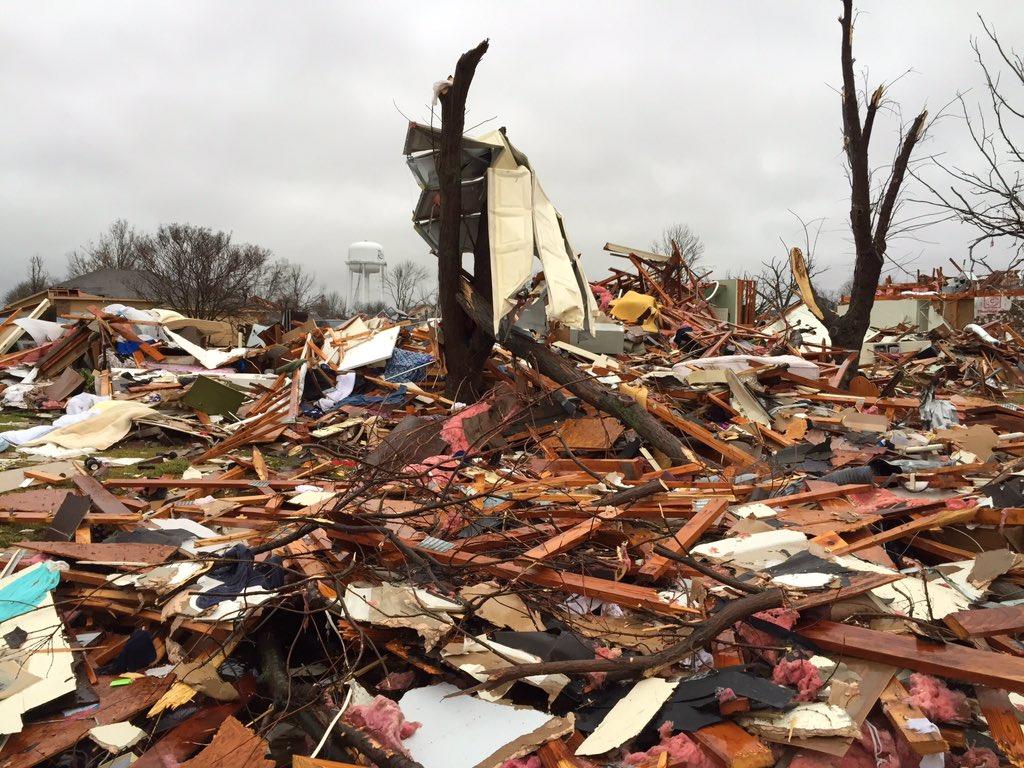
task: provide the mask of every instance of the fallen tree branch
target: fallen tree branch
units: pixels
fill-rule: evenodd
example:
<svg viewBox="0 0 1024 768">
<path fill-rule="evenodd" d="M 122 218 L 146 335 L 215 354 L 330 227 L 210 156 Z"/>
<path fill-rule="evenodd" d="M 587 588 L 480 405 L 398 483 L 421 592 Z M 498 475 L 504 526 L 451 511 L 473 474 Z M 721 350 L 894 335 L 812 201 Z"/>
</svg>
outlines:
<svg viewBox="0 0 1024 768">
<path fill-rule="evenodd" d="M 573 365 L 544 345 L 539 343 L 520 329 L 513 328 L 509 335 L 497 340 L 512 353 L 533 363 L 542 374 L 564 386 L 581 399 L 603 412 L 615 417 L 636 431 L 647 443 L 664 453 L 674 462 L 683 463 L 686 459 L 682 442 L 665 428 L 663 424 L 632 398 L 615 392 L 589 375 L 583 374 Z M 482 331 L 490 332 L 492 312 L 490 303 L 463 282 L 463 292 L 458 295 L 459 303 Z"/>
<path fill-rule="evenodd" d="M 754 585 L 729 576 L 717 571 L 709 565 L 687 555 L 677 553 L 661 545 L 655 544 L 654 551 L 658 554 L 670 560 L 686 565 L 724 585 L 749 594 L 762 593 L 762 589 Z"/>
<path fill-rule="evenodd" d="M 488 681 L 461 692 L 465 694 L 490 689 L 505 683 L 532 676 L 553 674 L 580 675 L 595 672 L 607 672 L 610 679 L 623 679 L 640 673 L 645 677 L 653 676 L 662 669 L 679 661 L 691 652 L 709 645 L 714 638 L 733 625 L 759 612 L 782 606 L 784 601 L 784 592 L 780 589 L 771 589 L 728 602 L 683 640 L 659 652 L 653 654 L 613 659 L 571 660 L 518 665 L 506 669 L 491 677 Z"/>
<path fill-rule="evenodd" d="M 288 676 L 281 646 L 275 635 L 268 632 L 257 642 L 260 658 L 262 675 L 270 691 L 274 703 L 285 717 L 294 717 L 303 729 L 316 743 L 330 726 L 330 720 L 320 711 L 310 706 L 309 699 Z M 329 759 L 344 760 L 343 748 L 348 747 L 363 755 L 380 768 L 424 768 L 421 764 L 401 754 L 387 751 L 361 731 L 340 720 L 333 727 L 330 737 L 327 741 L 325 754 Z M 294 705 L 299 700 L 299 706 Z"/>
</svg>

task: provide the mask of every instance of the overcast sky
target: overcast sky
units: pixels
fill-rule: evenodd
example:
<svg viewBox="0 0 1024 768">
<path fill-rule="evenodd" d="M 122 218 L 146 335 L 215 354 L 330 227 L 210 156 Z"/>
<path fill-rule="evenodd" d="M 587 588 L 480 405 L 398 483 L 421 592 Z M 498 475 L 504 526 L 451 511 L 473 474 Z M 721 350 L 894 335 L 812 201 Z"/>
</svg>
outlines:
<svg viewBox="0 0 1024 768">
<path fill-rule="evenodd" d="M 44 2 L 5 2 L 0 29 L 0 249 L 4 267 L 0 288 L 19 280 L 32 253 L 40 254 L 53 274 L 63 274 L 66 253 L 95 237 L 119 216 L 146 230 L 174 220 L 230 230 L 238 241 L 255 242 L 315 270 L 324 284 L 345 290 L 345 247 L 360 238 L 380 241 L 389 260 L 431 259 L 409 222 L 417 190 L 401 154 L 407 118 L 428 121 L 432 83 L 451 74 L 459 54 L 489 36 L 491 44 L 472 87 L 467 123 L 486 131 L 505 125 L 513 142 L 528 154 L 594 280 L 613 262 L 600 251 L 606 241 L 647 247 L 665 225 L 685 221 L 706 241 L 709 264 L 722 271 L 752 269 L 801 233 L 789 209 L 808 219 L 826 217 L 817 257 L 832 266 L 824 282 L 836 286 L 849 275 L 848 190 L 842 168 L 839 103 L 839 1 L 788 2 L 414 2 Z M 1024 3 L 1014 0 L 862 0 L 854 45 L 859 67 L 868 67 L 872 84 L 904 75 L 891 91 L 908 122 L 922 106 L 936 113 L 961 90 L 973 102 L 982 96 L 968 40 L 980 32 L 976 11 L 993 23 L 1005 41 L 1024 49 Z M 889 253 L 926 268 L 963 254 L 970 231 L 946 224 L 923 234 L 924 242 L 895 241 Z M 952 118 L 937 125 L 923 150 L 972 164 L 962 124 Z M 887 114 L 877 127 L 876 163 L 887 163 L 899 116 Z"/>
</svg>

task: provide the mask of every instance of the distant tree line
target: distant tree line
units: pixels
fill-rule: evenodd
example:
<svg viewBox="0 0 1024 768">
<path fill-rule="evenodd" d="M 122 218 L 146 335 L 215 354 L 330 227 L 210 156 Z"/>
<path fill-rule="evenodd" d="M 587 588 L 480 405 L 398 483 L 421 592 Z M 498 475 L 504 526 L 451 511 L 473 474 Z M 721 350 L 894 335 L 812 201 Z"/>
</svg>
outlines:
<svg viewBox="0 0 1024 768">
<path fill-rule="evenodd" d="M 234 242 L 230 233 L 185 223 L 162 224 L 154 234 L 140 232 L 120 218 L 98 237 L 67 255 L 67 279 L 104 269 L 133 270 L 134 288 L 144 299 L 194 318 L 223 320 L 259 302 L 283 311 L 310 312 L 322 317 L 340 318 L 351 310 L 396 310 L 404 313 L 422 304 L 433 305 L 437 301 L 429 270 L 407 259 L 387 269 L 383 275 L 386 301 L 382 306 L 348 308 L 343 292 L 321 285 L 318 291 L 316 274 L 296 263 L 277 257 L 266 247 Z M 6 305 L 45 289 L 55 282 L 44 268 L 41 256 L 31 257 L 27 276 L 3 296 Z"/>
</svg>

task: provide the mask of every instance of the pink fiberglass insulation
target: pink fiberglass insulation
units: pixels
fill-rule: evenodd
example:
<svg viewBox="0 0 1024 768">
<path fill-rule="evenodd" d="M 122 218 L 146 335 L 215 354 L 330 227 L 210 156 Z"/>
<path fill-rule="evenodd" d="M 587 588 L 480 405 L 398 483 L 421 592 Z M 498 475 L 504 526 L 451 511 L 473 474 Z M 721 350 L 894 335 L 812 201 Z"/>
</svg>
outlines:
<svg viewBox="0 0 1024 768">
<path fill-rule="evenodd" d="M 595 690 L 600 688 L 605 684 L 608 672 L 591 672 L 586 675 L 588 682 L 586 690 Z M 602 646 L 598 646 L 594 649 L 595 659 L 616 659 L 621 657 L 622 649 Z"/>
<path fill-rule="evenodd" d="M 950 690 L 942 680 L 925 674 L 913 673 L 910 677 L 908 689 L 910 694 L 907 703 L 916 706 L 931 720 L 937 722 L 963 722 L 970 718 L 966 695 L 960 692 Z"/>
<path fill-rule="evenodd" d="M 534 755 L 530 755 L 525 758 L 514 758 L 504 762 L 499 768 L 542 768 L 542 762 L 538 756 Z"/>
<path fill-rule="evenodd" d="M 823 684 L 819 670 L 809 661 L 805 659 L 787 659 L 783 658 L 773 669 L 772 678 L 773 682 L 780 685 L 788 685 L 797 688 L 796 701 L 813 701 Z"/>
<path fill-rule="evenodd" d="M 960 768 L 999 768 L 1000 762 L 998 757 L 991 749 L 983 747 L 972 747 L 958 757 L 954 757 L 954 764 Z"/>
<path fill-rule="evenodd" d="M 602 285 L 596 284 L 590 284 L 592 292 L 601 310 L 607 312 L 611 305 L 613 297 L 610 291 Z"/>
<path fill-rule="evenodd" d="M 644 765 L 648 763 L 656 762 L 660 755 L 668 753 L 668 764 L 684 765 L 688 768 L 716 768 L 714 764 L 693 740 L 683 733 L 672 735 L 673 723 L 668 721 L 661 725 L 658 731 L 661 741 L 646 751 L 642 752 L 628 753 L 623 760 L 626 765 Z"/>
<path fill-rule="evenodd" d="M 470 444 L 465 432 L 463 422 L 467 419 L 483 414 L 490 410 L 491 405 L 487 402 L 478 402 L 459 411 L 445 421 L 440 430 L 440 437 L 448 443 L 453 453 L 463 452 L 468 453 L 470 449 Z"/>
<path fill-rule="evenodd" d="M 799 612 L 789 608 L 778 608 L 753 614 L 755 618 L 775 624 L 787 630 L 791 630 L 799 618 Z M 778 639 L 767 633 L 754 628 L 744 622 L 737 625 L 737 632 L 742 640 L 750 645 L 758 647 L 769 646 L 777 646 L 781 644 Z M 779 652 L 772 650 L 758 650 L 757 652 L 764 658 L 774 664 L 780 656 Z"/>
<path fill-rule="evenodd" d="M 719 704 L 723 704 L 727 702 L 737 700 L 737 695 L 733 689 L 728 687 L 716 688 L 716 696 Z"/>
<path fill-rule="evenodd" d="M 364 731 L 384 747 L 390 750 L 401 753 L 407 757 L 412 757 L 401 741 L 411 737 L 421 725 L 419 722 L 407 722 L 397 703 L 383 696 L 377 695 L 370 704 L 353 706 L 342 717 L 347 723 Z"/>
</svg>

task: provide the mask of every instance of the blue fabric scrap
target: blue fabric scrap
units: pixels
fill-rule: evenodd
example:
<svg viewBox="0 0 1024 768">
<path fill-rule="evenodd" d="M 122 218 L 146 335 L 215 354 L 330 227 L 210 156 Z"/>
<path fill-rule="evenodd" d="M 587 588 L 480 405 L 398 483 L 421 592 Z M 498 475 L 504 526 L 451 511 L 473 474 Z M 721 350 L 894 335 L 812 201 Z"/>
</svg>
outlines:
<svg viewBox="0 0 1024 768">
<path fill-rule="evenodd" d="M 435 359 L 430 355 L 396 348 L 388 362 L 382 377 L 387 381 L 401 383 L 418 382 L 426 378 L 426 368 Z"/>
</svg>

